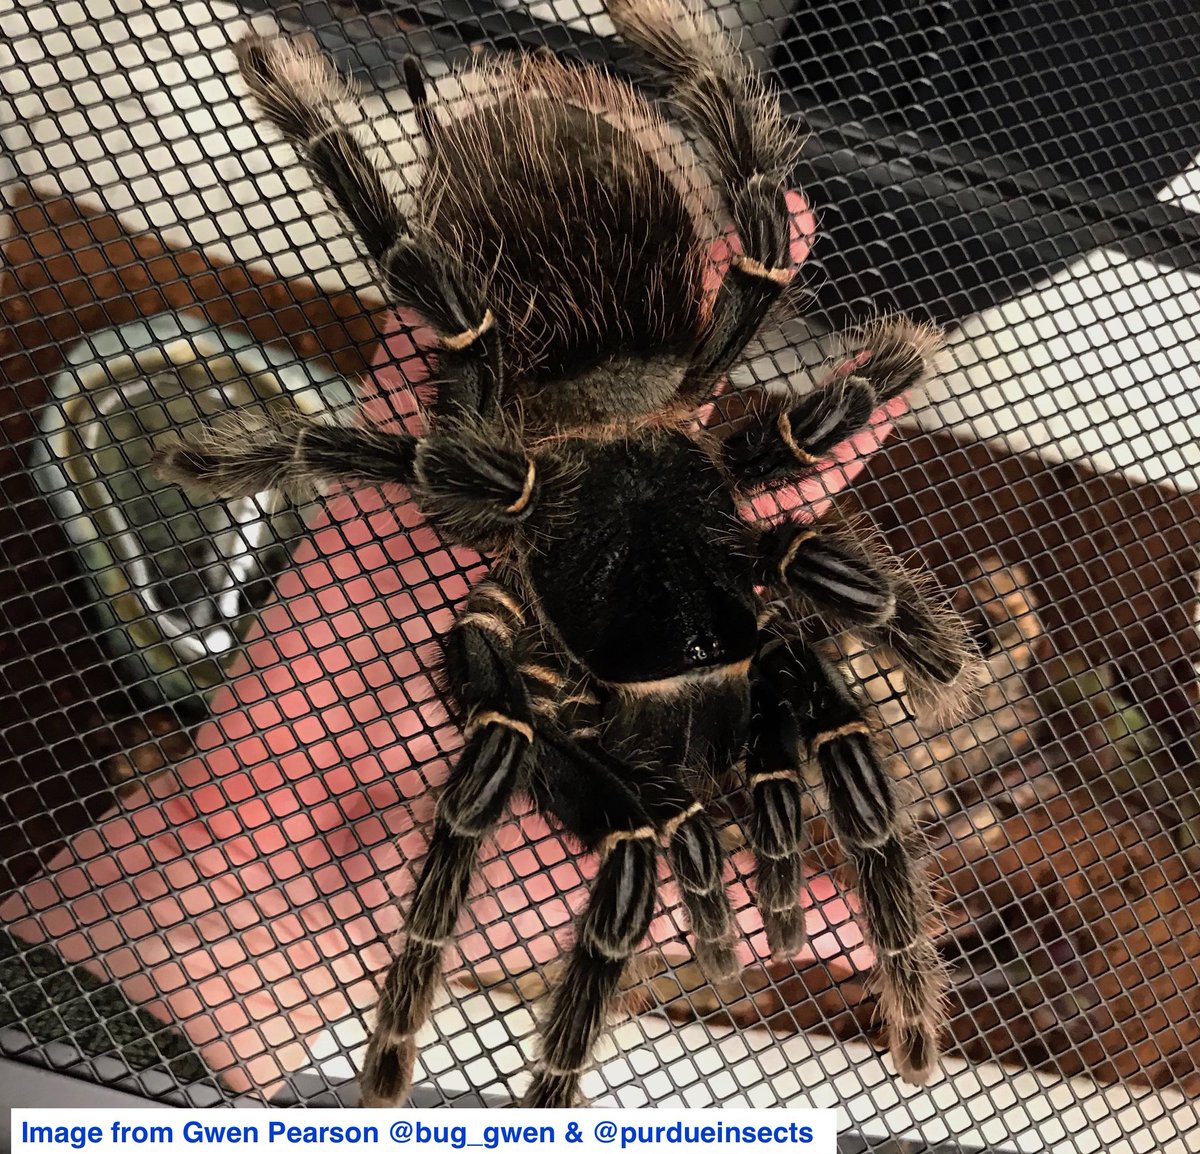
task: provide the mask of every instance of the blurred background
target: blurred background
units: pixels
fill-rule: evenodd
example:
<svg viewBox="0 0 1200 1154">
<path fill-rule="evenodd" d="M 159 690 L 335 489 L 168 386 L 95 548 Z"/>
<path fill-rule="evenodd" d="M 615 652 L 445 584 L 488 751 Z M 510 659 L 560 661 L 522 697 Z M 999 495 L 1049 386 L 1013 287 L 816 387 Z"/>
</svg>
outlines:
<svg viewBox="0 0 1200 1154">
<path fill-rule="evenodd" d="M 160 1102 L 350 1102 L 371 1004 L 437 782 L 458 741 L 427 676 L 452 609 L 483 570 L 474 555 L 446 547 L 395 494 L 287 507 L 274 497 L 204 506 L 144 471 L 155 441 L 235 406 L 289 404 L 315 413 L 366 398 L 386 419 L 417 420 L 425 359 L 402 325 L 388 317 L 351 240 L 287 149 L 264 138 L 244 107 L 229 46 L 248 28 L 311 36 L 363 85 L 366 133 L 403 182 L 420 178 L 399 61 L 417 52 L 445 109 L 463 98 L 458 74 L 476 52 L 549 47 L 645 81 L 595 0 L 518 2 L 0 0 L 0 693 L 0 1078 L 26 1105 L 48 1072 Z M 846 653 L 887 723 L 893 772 L 908 782 L 928 840 L 953 981 L 945 1076 L 922 1092 L 900 1085 L 883 1062 L 852 890 L 814 808 L 809 913 L 813 950 L 793 964 L 769 963 L 744 889 L 745 971 L 719 990 L 704 985 L 668 908 L 614 1042 L 587 1086 L 598 1104 L 838 1106 L 847 1150 L 1187 1150 L 1200 1140 L 1200 952 L 1197 635 L 1200 234 L 1200 13 L 1186 0 L 767 1 L 708 5 L 813 131 L 795 180 L 817 217 L 802 314 L 769 333 L 733 387 L 770 386 L 822 364 L 834 332 L 896 308 L 948 326 L 947 367 L 838 498 L 845 515 L 867 514 L 894 549 L 931 566 L 975 630 L 989 668 L 978 715 L 948 734 L 915 724 L 870 652 Z M 421 1104 L 502 1103 L 519 1090 L 536 1011 L 588 873 L 548 831 L 518 813 L 488 864 L 422 1056 Z"/>
</svg>

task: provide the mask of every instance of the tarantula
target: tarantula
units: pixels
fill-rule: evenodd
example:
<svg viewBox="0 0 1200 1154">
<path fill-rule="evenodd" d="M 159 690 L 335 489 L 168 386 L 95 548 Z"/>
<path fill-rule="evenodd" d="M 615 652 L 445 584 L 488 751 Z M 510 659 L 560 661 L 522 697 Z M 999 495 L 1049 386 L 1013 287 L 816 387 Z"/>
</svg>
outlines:
<svg viewBox="0 0 1200 1154">
<path fill-rule="evenodd" d="M 936 1067 L 943 976 L 927 931 L 930 900 L 901 804 L 873 743 L 869 716 L 826 649 L 845 630 L 887 649 L 907 672 L 909 691 L 954 702 L 970 664 L 963 626 L 912 575 L 843 532 L 788 523 L 762 529 L 738 518 L 747 494 L 812 472 L 833 447 L 862 428 L 877 405 L 926 379 L 940 341 L 935 330 L 898 319 L 873 326 L 824 389 L 792 388 L 777 411 L 755 410 L 745 426 L 721 440 L 695 419 L 793 280 L 787 188 L 802 138 L 716 26 L 677 0 L 609 0 L 617 30 L 664 74 L 674 105 L 712 159 L 712 185 L 741 243 L 715 295 L 702 286 L 709 245 L 705 215 L 666 162 L 668 126 L 646 99 L 617 77 L 540 52 L 480 63 L 468 112 L 450 119 L 435 114 L 415 61 L 404 68 L 427 158 L 423 182 L 404 209 L 341 113 L 354 96 L 329 61 L 298 45 L 250 37 L 237 46 L 241 73 L 265 115 L 330 192 L 372 258 L 392 304 L 419 311 L 438 336 L 438 392 L 428 432 L 420 437 L 286 416 L 242 423 L 164 452 L 161 474 L 222 497 L 343 483 L 404 483 L 447 535 L 493 559 L 444 641 L 444 678 L 464 717 L 464 746 L 440 798 L 430 845 L 406 919 L 406 941 L 386 976 L 360 1082 L 366 1104 L 397 1104 L 410 1090 L 417 1032 L 427 1018 L 482 844 L 518 791 L 600 861 L 561 985 L 551 1002 L 526 1105 L 572 1105 L 626 968 L 653 919 L 660 845 L 679 884 L 699 962 L 714 979 L 733 973 L 735 932 L 719 837 L 706 808 L 721 782 L 740 776 L 750 800 L 747 832 L 758 861 L 756 895 L 773 952 L 789 957 L 802 947 L 802 770 L 810 759 L 820 768 L 833 827 L 855 868 L 895 1065 L 906 1081 L 924 1082 Z"/>
</svg>

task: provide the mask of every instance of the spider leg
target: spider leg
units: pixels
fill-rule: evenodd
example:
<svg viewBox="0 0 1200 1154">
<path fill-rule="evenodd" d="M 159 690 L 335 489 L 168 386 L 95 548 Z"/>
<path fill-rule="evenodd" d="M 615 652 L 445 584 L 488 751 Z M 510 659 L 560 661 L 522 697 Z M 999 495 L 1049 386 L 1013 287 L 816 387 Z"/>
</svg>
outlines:
<svg viewBox="0 0 1200 1154">
<path fill-rule="evenodd" d="M 540 1108 L 566 1108 L 577 1104 L 580 1074 L 591 1064 L 594 1047 L 606 1028 L 609 1009 L 619 994 L 622 976 L 629 961 L 648 930 L 655 905 L 657 886 L 657 830 L 636 796 L 606 762 L 550 722 L 538 726 L 537 755 L 530 788 L 538 808 L 553 815 L 601 859 L 587 907 L 577 921 L 576 940 L 542 1026 L 541 1047 L 532 1082 L 520 1104 Z"/>
<path fill-rule="evenodd" d="M 274 489 L 307 496 L 329 482 L 373 484 L 412 482 L 418 440 L 410 435 L 388 433 L 366 427 L 356 428 L 328 424 L 296 413 L 236 414 L 218 425 L 206 428 L 197 439 L 182 441 L 161 448 L 154 465 L 160 478 L 202 489 L 212 496 L 223 498 L 248 496 Z"/>
<path fill-rule="evenodd" d="M 685 784 L 681 773 L 657 760 L 653 765 L 639 764 L 636 771 L 601 746 L 597 727 L 585 723 L 594 717 L 585 716 L 567 730 L 567 736 L 599 760 L 638 798 L 665 848 L 680 891 L 689 927 L 693 935 L 695 959 L 710 980 L 721 981 L 736 973 L 734 946 L 738 937 L 723 871 L 725 855 L 718 833 L 704 806 Z M 562 710 L 574 703 L 598 705 L 598 699 L 589 694 L 573 697 L 565 695 L 566 680 L 541 664 L 520 666 L 531 688 L 534 714 L 562 721 Z M 720 734 L 709 735 L 722 745 Z"/>
<path fill-rule="evenodd" d="M 694 955 L 702 971 L 710 981 L 723 981 L 738 972 L 734 949 L 738 935 L 724 875 L 725 853 L 715 826 L 700 801 L 687 796 L 653 813 L 666 844 L 673 873 L 678 883 L 694 942 Z"/>
<path fill-rule="evenodd" d="M 765 532 L 759 540 L 758 580 L 764 585 L 787 596 L 805 615 L 818 618 L 830 636 L 849 631 L 892 654 L 904 672 L 906 689 L 917 712 L 943 722 L 958 721 L 966 711 L 980 662 L 963 620 L 929 586 L 930 582 L 907 572 L 895 557 L 875 558 L 846 535 L 788 522 Z"/>
<path fill-rule="evenodd" d="M 933 375 L 934 359 L 942 344 L 939 330 L 898 316 L 876 321 L 848 342 L 848 351 L 823 387 L 787 399 L 790 406 L 781 410 L 759 406 L 744 425 L 721 444 L 721 457 L 740 491 L 796 479 L 816 470 L 833 448 L 866 428 L 874 411 L 886 401 L 926 382 Z"/>
<path fill-rule="evenodd" d="M 497 824 L 512 793 L 521 782 L 534 731 L 528 696 L 512 653 L 524 616 L 515 598 L 496 582 L 485 581 L 474 589 L 446 641 L 446 674 L 463 706 L 469 710 L 463 750 L 439 801 L 431 842 L 406 919 L 406 943 L 384 977 L 377 1010 L 377 1023 L 369 1043 L 360 1078 L 363 1105 L 380 1106 L 399 1104 L 409 1093 L 416 1054 L 415 1035 L 427 1018 L 441 978 L 443 949 L 451 939 L 472 878 L 481 841 Z"/>
<path fill-rule="evenodd" d="M 239 41 L 235 48 L 241 74 L 266 117 L 292 145 L 353 226 L 382 277 L 382 282 L 396 304 L 420 311 L 435 328 L 442 352 L 475 369 L 478 408 L 491 413 L 502 386 L 502 345 L 478 277 L 462 259 L 426 229 L 411 224 L 359 139 L 346 124 L 342 110 L 358 108 L 355 92 L 326 57 L 295 42 L 251 36 Z"/>
<path fill-rule="evenodd" d="M 733 950 L 739 937 L 724 875 L 725 852 L 717 830 L 701 801 L 688 789 L 679 771 L 660 764 L 638 767 L 637 772 L 596 748 L 597 754 L 608 757 L 614 771 L 638 797 L 657 832 L 660 843 L 664 845 L 678 886 L 689 928 L 694 940 L 694 956 L 704 974 L 712 981 L 722 981 L 734 975 L 738 968 Z"/>
<path fill-rule="evenodd" d="M 666 851 L 676 880 L 694 942 L 694 955 L 706 977 L 714 981 L 726 980 L 738 971 L 734 951 L 738 934 L 724 874 L 725 853 L 716 828 L 703 805 L 685 783 L 679 770 L 661 762 L 638 766 L 636 771 L 614 760 L 615 770 L 638 796 Z"/>
<path fill-rule="evenodd" d="M 793 957 L 805 943 L 805 922 L 798 898 L 804 879 L 802 852 L 804 841 L 802 803 L 805 789 L 801 769 L 806 757 L 798 745 L 790 706 L 797 698 L 792 680 L 793 668 L 781 643 L 766 642 L 752 670 L 751 715 L 744 775 L 752 806 L 746 833 L 756 861 L 756 899 L 773 956 L 780 958 Z"/>
<path fill-rule="evenodd" d="M 892 781 L 878 755 L 864 711 L 839 671 L 816 651 L 795 638 L 779 641 L 763 660 L 762 675 L 788 707 L 784 741 L 797 743 L 796 753 L 807 749 L 817 762 L 827 794 L 831 826 L 858 874 L 858 891 L 869 941 L 876 955 L 875 979 L 888 1031 L 889 1046 L 898 1074 L 910 1083 L 923 1084 L 933 1073 L 938 1055 L 938 1035 L 944 1019 L 944 968 L 928 931 L 932 905 L 920 859 Z"/>
<path fill-rule="evenodd" d="M 448 529 L 460 542 L 487 548 L 535 509 L 546 474 L 553 476 L 558 463 L 552 454 L 538 461 L 526 453 L 515 434 L 503 427 L 441 420 L 433 432 L 421 439 L 371 428 L 332 425 L 295 413 L 262 415 L 239 413 L 205 430 L 198 438 L 164 446 L 154 458 L 158 476 L 224 498 L 248 496 L 275 489 L 307 497 L 329 484 L 406 484 L 414 490 L 427 517 Z"/>
<path fill-rule="evenodd" d="M 946 724 L 958 722 L 965 713 L 978 678 L 981 661 L 977 647 L 970 637 L 965 622 L 936 591 L 926 588 L 930 583 L 898 571 L 892 577 L 896 598 L 896 611 L 892 618 L 873 628 L 859 630 L 864 639 L 889 651 L 904 672 L 906 689 L 918 712 Z"/>
<path fill-rule="evenodd" d="M 795 275 L 790 255 L 791 219 L 785 193 L 799 154 L 803 134 L 783 117 L 778 102 L 710 17 L 677 0 L 609 0 L 607 8 L 620 35 L 647 56 L 671 81 L 671 98 L 686 120 L 706 140 L 723 182 L 723 197 L 742 246 L 718 291 L 711 334 L 698 354 L 683 388 L 700 392 L 713 384 L 736 360 Z"/>
<path fill-rule="evenodd" d="M 759 538 L 757 576 L 760 583 L 800 601 L 825 619 L 856 630 L 881 626 L 896 616 L 897 602 L 890 574 L 882 570 L 867 553 L 846 535 L 789 522 L 767 531 Z"/>
</svg>

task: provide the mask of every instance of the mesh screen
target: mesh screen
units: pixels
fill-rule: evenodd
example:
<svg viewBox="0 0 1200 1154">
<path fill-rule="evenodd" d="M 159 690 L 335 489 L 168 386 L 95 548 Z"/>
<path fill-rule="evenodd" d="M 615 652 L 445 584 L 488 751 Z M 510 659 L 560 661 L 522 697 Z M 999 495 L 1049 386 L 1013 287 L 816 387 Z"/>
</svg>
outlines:
<svg viewBox="0 0 1200 1154">
<path fill-rule="evenodd" d="M 431 683 L 439 636 L 484 566 L 469 551 L 447 547 L 396 494 L 361 493 L 296 508 L 271 499 L 198 505 L 144 469 L 157 439 L 236 406 L 291 404 L 314 413 L 365 402 L 407 420 L 420 414 L 408 387 L 428 373 L 420 337 L 384 310 L 351 240 L 285 146 L 266 142 L 243 105 L 229 46 L 248 28 L 310 33 L 365 85 L 369 129 L 402 172 L 417 165 L 398 62 L 418 52 L 441 99 L 456 100 L 455 71 L 480 48 L 550 47 L 639 76 L 595 0 L 535 4 L 112 0 L 0 0 L 0 132 L 2 139 L 0 648 L 0 828 L 0 1053 L 177 1103 L 350 1101 L 375 991 L 447 763 L 461 741 Z M 642 980 L 584 1088 L 597 1104 L 838 1106 L 847 1149 L 1186 1150 L 1200 1140 L 1192 1099 L 1200 1086 L 1200 800 L 1197 796 L 1197 415 L 1200 18 L 1189 3 L 843 0 L 796 6 L 766 1 L 713 7 L 813 130 L 797 180 L 815 214 L 805 313 L 768 334 L 734 388 L 781 381 L 823 360 L 831 331 L 889 308 L 930 316 L 949 326 L 948 372 L 846 469 L 842 508 L 868 513 L 892 548 L 932 567 L 980 638 L 989 666 L 977 714 L 948 733 L 909 722 L 870 653 L 852 654 L 927 836 L 952 981 L 945 1072 L 924 1091 L 899 1084 L 882 1059 L 866 949 L 832 847 L 814 844 L 806 895 L 811 948 L 793 963 L 770 962 L 744 881 L 750 865 L 730 828 L 745 971 L 717 989 L 698 976 L 673 908 L 655 922 Z M 538 1010 L 594 867 L 528 814 L 514 814 L 485 857 L 417 1072 L 421 1104 L 505 1103 L 521 1088 Z"/>
</svg>

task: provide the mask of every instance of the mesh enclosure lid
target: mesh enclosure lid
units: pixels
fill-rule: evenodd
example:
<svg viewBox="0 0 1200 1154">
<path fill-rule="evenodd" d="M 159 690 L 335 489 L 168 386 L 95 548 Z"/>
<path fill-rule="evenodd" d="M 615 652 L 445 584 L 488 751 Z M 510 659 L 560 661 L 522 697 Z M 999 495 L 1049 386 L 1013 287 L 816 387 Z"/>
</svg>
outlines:
<svg viewBox="0 0 1200 1154">
<path fill-rule="evenodd" d="M 1195 152 L 1198 72 L 1189 37 L 1195 34 L 1194 15 L 1184 5 L 1157 2 L 1116 5 L 1103 0 L 1025 5 L 982 2 L 912 4 L 902 11 L 881 0 L 851 4 L 831 2 L 800 6 L 780 45 L 780 78 L 798 101 L 849 132 L 882 129 L 910 152 L 930 155 L 930 166 L 948 160 L 1068 202 L 1104 196 L 1151 198 L 1190 164 Z"/>
<path fill-rule="evenodd" d="M 399 61 L 419 53 L 436 100 L 461 100 L 457 72 L 476 52 L 549 47 L 647 82 L 596 0 L 276 3 L 0 0 L 0 485 L 0 830 L 0 1054 L 172 1103 L 352 1103 L 372 1006 L 431 823 L 434 790 L 462 742 L 433 682 L 440 638 L 485 565 L 435 534 L 401 492 L 366 491 L 289 507 L 275 498 L 212 503 L 152 479 L 145 465 L 161 441 L 229 409 L 287 404 L 316 415 L 364 404 L 369 418 L 419 426 L 426 337 L 386 311 L 350 235 L 288 149 L 262 134 L 245 102 L 230 46 L 248 30 L 311 36 L 365 87 L 366 130 L 405 180 L 420 170 Z M 976 714 L 947 732 L 906 717 L 887 669 L 865 652 L 850 654 L 928 843 L 951 995 L 943 1074 L 923 1091 L 899 1083 L 884 1057 L 854 893 L 831 846 L 815 838 L 804 899 L 811 947 L 792 963 L 770 961 L 746 882 L 753 869 L 730 824 L 743 972 L 719 987 L 703 981 L 671 904 L 653 928 L 639 982 L 584 1088 L 597 1105 L 838 1106 L 846 1150 L 1186 1151 L 1200 1141 L 1200 947 L 1197 635 L 1200 127 L 1200 16 L 1190 3 L 763 2 L 709 5 L 812 133 L 795 179 L 796 243 L 810 297 L 801 315 L 767 331 L 735 390 L 805 378 L 843 326 L 898 308 L 948 325 L 947 372 L 924 393 L 891 410 L 833 480 L 844 515 L 869 517 L 891 549 L 931 567 L 977 635 L 988 664 Z M 415 1103 L 504 1105 L 522 1090 L 540 1012 L 596 865 L 522 810 L 488 849 L 447 965 L 447 990 L 423 1038 Z"/>
</svg>

